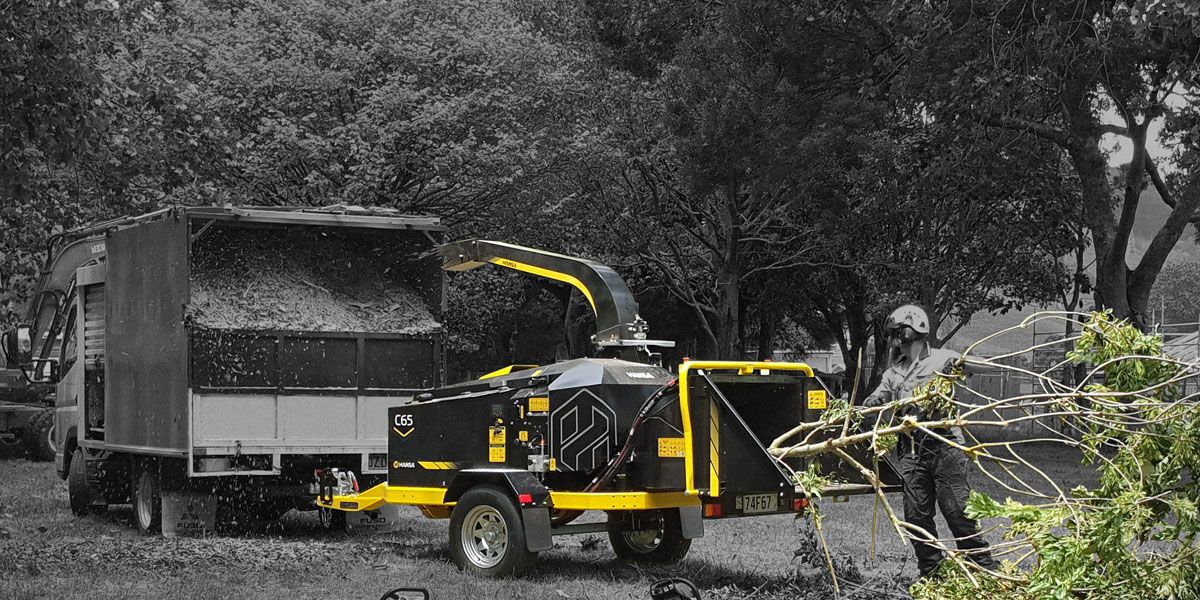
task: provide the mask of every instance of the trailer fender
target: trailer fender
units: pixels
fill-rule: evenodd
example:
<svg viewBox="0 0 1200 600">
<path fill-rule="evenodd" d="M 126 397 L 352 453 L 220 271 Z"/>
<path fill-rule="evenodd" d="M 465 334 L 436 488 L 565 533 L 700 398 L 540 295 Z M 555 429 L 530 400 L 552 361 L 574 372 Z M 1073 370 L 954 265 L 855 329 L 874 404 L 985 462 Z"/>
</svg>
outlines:
<svg viewBox="0 0 1200 600">
<path fill-rule="evenodd" d="M 550 511 L 552 506 L 550 492 L 531 472 L 515 469 L 466 469 L 459 472 L 447 489 L 444 502 L 456 502 L 470 488 L 483 484 L 496 485 L 509 492 L 520 509 L 525 533 L 527 549 L 532 552 L 551 549 L 553 545 L 552 541 Z"/>
</svg>

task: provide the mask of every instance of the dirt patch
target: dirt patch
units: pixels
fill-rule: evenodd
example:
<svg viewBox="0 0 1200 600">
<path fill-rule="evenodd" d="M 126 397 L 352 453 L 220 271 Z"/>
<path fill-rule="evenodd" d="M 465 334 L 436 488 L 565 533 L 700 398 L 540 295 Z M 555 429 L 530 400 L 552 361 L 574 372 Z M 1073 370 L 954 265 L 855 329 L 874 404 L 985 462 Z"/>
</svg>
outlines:
<svg viewBox="0 0 1200 600">
<path fill-rule="evenodd" d="M 233 228 L 207 233 L 196 246 L 191 276 L 192 296 L 187 312 L 192 325 L 215 329 L 228 329 L 369 332 L 421 334 L 437 331 L 441 326 L 418 291 L 403 273 L 416 257 L 392 240 L 362 232 L 324 233 L 311 231 L 244 229 Z"/>
</svg>

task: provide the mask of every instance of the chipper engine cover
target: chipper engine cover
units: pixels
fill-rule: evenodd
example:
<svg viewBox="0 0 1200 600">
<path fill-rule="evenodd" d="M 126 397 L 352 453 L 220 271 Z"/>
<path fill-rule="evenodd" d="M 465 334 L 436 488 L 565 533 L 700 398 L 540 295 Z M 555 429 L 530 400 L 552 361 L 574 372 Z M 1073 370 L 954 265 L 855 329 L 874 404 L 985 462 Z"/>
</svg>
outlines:
<svg viewBox="0 0 1200 600">
<path fill-rule="evenodd" d="M 457 470 L 502 467 L 541 473 L 553 472 L 565 480 L 586 484 L 592 472 L 607 465 L 619 449 L 644 401 L 674 378 L 662 368 L 614 359 L 578 359 L 545 367 L 520 371 L 508 375 L 439 389 L 406 406 L 390 409 L 392 428 L 389 445 L 389 484 L 396 485 L 447 487 Z"/>
</svg>

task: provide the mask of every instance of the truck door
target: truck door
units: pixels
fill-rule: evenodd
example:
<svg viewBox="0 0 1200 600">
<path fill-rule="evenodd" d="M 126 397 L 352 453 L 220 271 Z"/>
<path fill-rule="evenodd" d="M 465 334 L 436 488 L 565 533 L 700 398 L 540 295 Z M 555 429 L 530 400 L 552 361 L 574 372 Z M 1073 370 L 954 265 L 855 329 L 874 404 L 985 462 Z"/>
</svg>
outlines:
<svg viewBox="0 0 1200 600">
<path fill-rule="evenodd" d="M 70 307 L 62 331 L 63 340 L 60 349 L 58 365 L 58 379 L 56 383 L 56 403 L 77 406 L 82 382 L 81 372 L 82 366 L 79 354 L 78 311 L 78 304 L 73 297 L 68 299 Z"/>
</svg>

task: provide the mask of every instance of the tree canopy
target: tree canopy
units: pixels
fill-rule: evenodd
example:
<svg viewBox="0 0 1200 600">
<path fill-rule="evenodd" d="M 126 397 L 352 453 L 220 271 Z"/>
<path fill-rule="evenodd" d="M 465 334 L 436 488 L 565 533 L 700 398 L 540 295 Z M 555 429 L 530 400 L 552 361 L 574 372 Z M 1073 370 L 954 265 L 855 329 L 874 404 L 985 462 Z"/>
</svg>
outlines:
<svg viewBox="0 0 1200 600">
<path fill-rule="evenodd" d="M 1193 170 L 1198 122 L 1189 99 L 1195 82 L 1193 14 L 1181 3 L 1082 2 L 1020 7 L 1008 3 L 816 2 L 695 3 L 603 1 L 532 3 L 523 0 L 385 1 L 190 0 L 168 3 L 24 2 L 4 14 L 4 147 L 4 235 L 0 242 L 0 303 L 25 299 L 47 235 L 84 222 L 171 204 L 377 205 L 443 216 L 456 237 L 489 236 L 605 260 L 631 280 L 657 336 L 677 340 L 680 356 L 736 356 L 835 345 L 849 368 L 883 348 L 869 340 L 892 305 L 912 301 L 929 307 L 942 343 L 977 314 L 1058 300 L 1080 278 L 1060 265 L 1090 243 L 1100 258 L 1092 275 L 1100 303 L 1125 316 L 1143 311 L 1161 260 L 1196 213 Z M 586 352 L 587 313 L 566 289 L 538 283 L 500 296 L 474 273 L 453 284 L 466 298 L 456 339 L 472 363 L 530 359 L 520 347 L 538 348 L 538 360 Z M 1137 195 L 1123 192 L 1115 206 L 1100 138 L 1112 134 L 1128 136 L 1140 167 L 1123 170 L 1126 190 L 1155 186 L 1173 211 L 1138 266 L 1123 268 Z M 1147 160 L 1143 134 L 1152 120 L 1162 121 L 1175 154 L 1169 165 Z M 557 343 L 501 341 L 485 330 L 522 331 L 549 318 Z M 1113 110 L 1125 124 L 1102 121 Z"/>
</svg>

